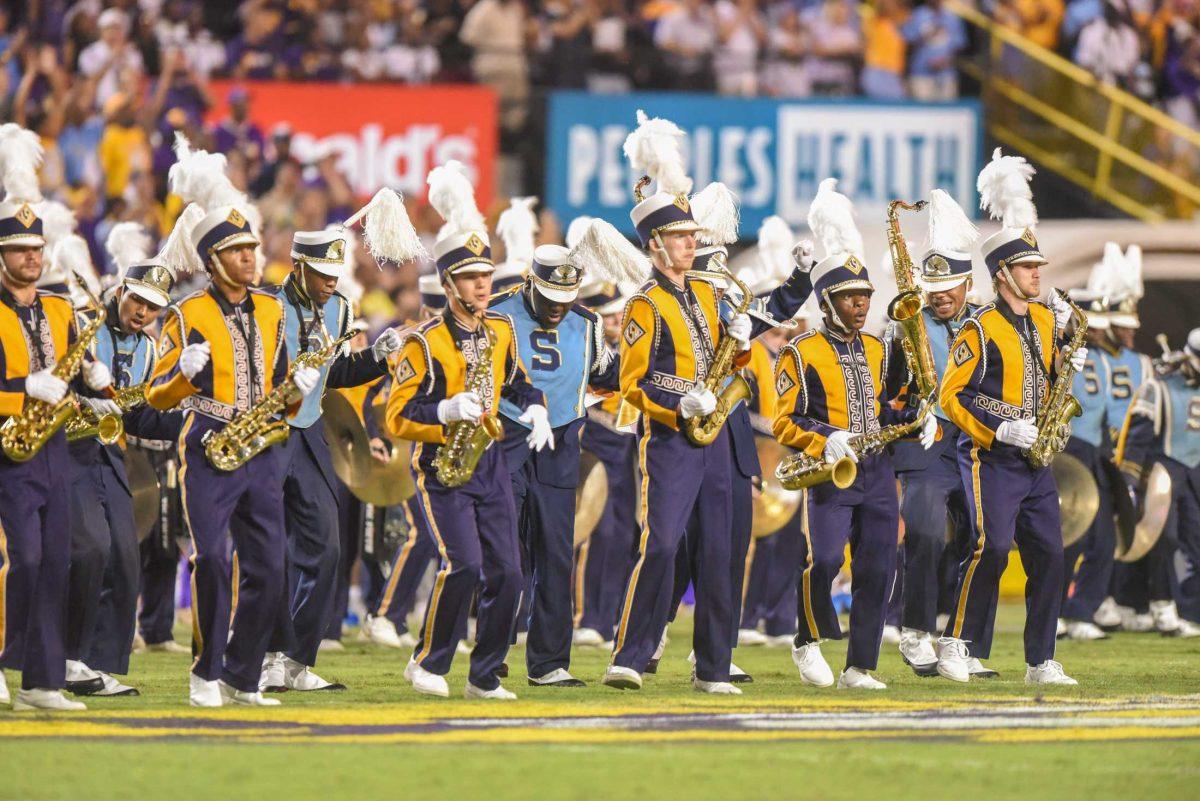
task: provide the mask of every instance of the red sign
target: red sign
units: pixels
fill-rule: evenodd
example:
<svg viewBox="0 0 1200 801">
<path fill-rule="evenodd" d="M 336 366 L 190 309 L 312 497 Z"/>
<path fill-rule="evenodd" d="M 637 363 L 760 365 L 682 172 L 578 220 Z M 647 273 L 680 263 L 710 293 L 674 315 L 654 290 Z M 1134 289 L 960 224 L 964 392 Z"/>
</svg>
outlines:
<svg viewBox="0 0 1200 801">
<path fill-rule="evenodd" d="M 234 85 L 245 87 L 250 96 L 250 117 L 268 134 L 277 123 L 288 123 L 293 131 L 292 151 L 304 163 L 329 150 L 339 154 L 339 164 L 358 195 L 368 195 L 387 185 L 410 197 L 426 196 L 426 176 L 432 168 L 455 158 L 467 166 L 476 189 L 480 208 L 487 208 L 493 193 L 497 147 L 497 102 L 491 90 L 474 86 L 414 87 L 384 84 L 347 85 L 326 83 L 217 81 L 211 85 L 216 103 L 208 118 L 213 123 L 227 116 L 226 95 Z"/>
</svg>

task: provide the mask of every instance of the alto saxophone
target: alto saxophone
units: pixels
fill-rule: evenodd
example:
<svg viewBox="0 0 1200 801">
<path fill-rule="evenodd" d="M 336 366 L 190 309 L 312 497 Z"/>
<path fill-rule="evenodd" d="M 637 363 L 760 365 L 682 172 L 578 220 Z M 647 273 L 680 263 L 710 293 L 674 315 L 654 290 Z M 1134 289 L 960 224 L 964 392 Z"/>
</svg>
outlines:
<svg viewBox="0 0 1200 801">
<path fill-rule="evenodd" d="M 0 428 L 0 450 L 13 462 L 25 462 L 32 458 L 58 430 L 77 413 L 77 401 L 73 393 L 68 393 L 56 404 L 32 398 L 26 398 L 21 415 L 9 418 Z M 65 382 L 71 382 L 82 366 L 84 357 L 106 319 L 106 312 L 93 295 L 90 302 L 95 315 L 91 322 L 80 331 L 77 340 L 51 370 L 52 375 Z"/>
<path fill-rule="evenodd" d="M 751 393 L 749 384 L 740 373 L 736 373 L 735 360 L 741 348 L 741 342 L 725 335 L 719 342 L 703 386 L 718 398 L 713 412 L 703 416 L 692 417 L 684 421 L 683 428 L 685 435 L 692 444 L 699 446 L 709 445 L 715 440 L 728 417 L 739 401 L 749 400 Z M 745 314 L 754 299 L 747 286 L 726 269 L 719 268 L 731 282 L 737 286 L 742 296 L 734 311 L 735 315 Z M 725 384 L 732 374 L 732 380 Z"/>
<path fill-rule="evenodd" d="M 124 432 L 123 418 L 116 414 L 106 414 L 98 417 L 91 408 L 79 403 L 75 411 L 64 427 L 69 442 L 95 437 L 103 444 L 110 445 L 118 441 Z M 146 402 L 146 392 L 150 384 L 146 382 L 116 390 L 111 399 L 121 408 L 122 412 L 128 412 Z"/>
<path fill-rule="evenodd" d="M 916 384 L 917 393 L 924 398 L 937 391 L 938 381 L 934 359 L 927 334 L 925 318 L 921 311 L 925 305 L 923 293 L 915 282 L 913 262 L 899 224 L 898 210 L 919 211 L 928 204 L 922 200 L 910 203 L 894 199 L 889 205 L 887 215 L 888 222 L 887 237 L 895 273 L 898 293 L 888 306 L 887 314 L 899 327 L 902 334 L 900 342 Z"/>
<path fill-rule="evenodd" d="M 1038 432 L 1033 444 L 1025 454 L 1026 459 L 1034 468 L 1043 468 L 1050 465 L 1056 454 L 1064 450 L 1071 435 L 1071 419 L 1083 413 L 1081 405 L 1071 392 L 1076 371 L 1070 364 L 1070 357 L 1084 342 L 1088 326 L 1088 319 L 1085 313 L 1061 292 L 1055 289 L 1061 299 L 1070 305 L 1076 328 L 1069 342 L 1062 352 L 1062 367 L 1046 403 L 1039 410 L 1036 420 Z M 1039 354 L 1033 354 L 1033 358 L 1040 358 Z"/>
<path fill-rule="evenodd" d="M 445 442 L 437 449 L 433 462 L 439 482 L 447 487 L 460 487 L 471 478 L 483 454 L 493 441 L 500 441 L 503 437 L 503 428 L 496 415 L 485 409 L 478 422 L 464 420 L 448 423 Z M 482 399 L 486 397 L 485 389 L 491 380 L 492 360 L 495 343 L 495 334 L 487 324 L 485 319 L 481 314 L 478 319 L 484 333 L 484 344 L 478 351 L 464 382 L 464 391 L 476 393 Z"/>
<path fill-rule="evenodd" d="M 318 369 L 336 356 L 342 345 L 359 333 L 354 328 L 335 340 L 327 340 L 325 346 L 317 350 L 300 352 L 290 367 L 286 379 L 247 411 L 231 420 L 223 429 L 207 431 L 201 439 L 208 460 L 217 469 L 226 472 L 234 471 L 271 446 L 286 441 L 289 435 L 289 424 L 278 416 L 298 398 L 299 390 L 291 380 L 299 369 L 307 367 Z"/>
</svg>

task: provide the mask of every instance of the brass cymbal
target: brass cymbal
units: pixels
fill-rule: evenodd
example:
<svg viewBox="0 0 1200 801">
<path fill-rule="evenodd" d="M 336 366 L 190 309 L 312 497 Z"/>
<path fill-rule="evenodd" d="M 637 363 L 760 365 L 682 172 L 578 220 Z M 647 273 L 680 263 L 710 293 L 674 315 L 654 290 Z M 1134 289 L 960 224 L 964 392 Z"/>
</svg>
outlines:
<svg viewBox="0 0 1200 801">
<path fill-rule="evenodd" d="M 1100 500 L 1097 483 L 1090 470 L 1077 458 L 1067 453 L 1058 453 L 1050 465 L 1058 488 L 1063 546 L 1067 547 L 1079 540 L 1091 526 L 1099 509 Z"/>
<path fill-rule="evenodd" d="M 144 451 L 132 447 L 126 449 L 124 454 L 126 473 L 132 496 L 135 530 L 139 542 L 146 538 L 160 517 L 160 485 L 155 470 Z"/>
<path fill-rule="evenodd" d="M 589 539 L 600 521 L 606 505 L 608 490 L 608 481 L 606 467 L 595 455 L 587 451 L 581 453 L 580 472 L 580 480 L 576 490 L 576 514 L 574 524 L 574 546 L 579 547 Z"/>
<path fill-rule="evenodd" d="M 1161 463 L 1156 462 L 1151 469 L 1146 484 L 1142 515 L 1131 533 L 1124 526 L 1118 526 L 1115 560 L 1125 563 L 1136 562 L 1145 556 L 1160 539 L 1170 512 L 1172 491 L 1172 482 L 1170 474 Z"/>
<path fill-rule="evenodd" d="M 755 441 L 762 472 L 762 490 L 754 500 L 753 519 L 751 533 L 754 538 L 764 537 L 774 533 L 784 526 L 796 513 L 802 498 L 802 491 L 784 489 L 774 475 L 780 461 L 788 455 L 788 449 L 773 438 L 762 436 L 756 436 Z"/>
<path fill-rule="evenodd" d="M 366 430 L 349 400 L 339 392 L 327 392 L 321 405 L 335 473 L 359 500 L 379 506 L 389 506 L 402 503 L 415 493 L 409 465 L 410 442 L 398 440 L 392 442 L 392 458 L 385 464 L 371 456 Z"/>
</svg>

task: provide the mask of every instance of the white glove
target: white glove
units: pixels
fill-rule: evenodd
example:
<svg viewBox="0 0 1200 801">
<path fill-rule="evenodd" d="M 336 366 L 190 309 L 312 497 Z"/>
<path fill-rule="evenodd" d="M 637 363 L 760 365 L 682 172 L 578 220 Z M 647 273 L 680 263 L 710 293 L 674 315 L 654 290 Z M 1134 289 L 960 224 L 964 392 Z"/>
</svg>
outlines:
<svg viewBox="0 0 1200 801">
<path fill-rule="evenodd" d="M 747 314 L 740 314 L 733 317 L 726 327 L 727 334 L 733 339 L 741 343 L 741 350 L 744 351 L 750 348 L 751 320 Z"/>
<path fill-rule="evenodd" d="M 1032 418 L 1022 420 L 1002 422 L 996 431 L 996 440 L 1024 449 L 1033 445 L 1037 436 L 1037 428 Z"/>
<path fill-rule="evenodd" d="M 49 368 L 32 374 L 27 377 L 25 383 L 25 390 L 27 395 L 32 398 L 52 404 L 57 404 L 66 394 L 68 387 L 67 383 L 53 374 Z"/>
<path fill-rule="evenodd" d="M 812 240 L 804 240 L 795 245 L 792 251 L 793 260 L 797 269 L 807 274 L 815 264 L 814 251 L 814 246 Z"/>
<path fill-rule="evenodd" d="M 932 447 L 935 441 L 938 427 L 937 418 L 932 413 L 927 415 L 923 422 L 919 436 L 919 440 L 923 448 L 927 450 Z"/>
<path fill-rule="evenodd" d="M 303 396 L 307 397 L 315 390 L 320 380 L 320 371 L 312 367 L 301 367 L 295 371 L 291 378 L 293 384 L 299 389 Z"/>
<path fill-rule="evenodd" d="M 691 389 L 682 396 L 679 406 L 679 410 L 684 419 L 689 419 L 700 416 L 705 416 L 712 413 L 716 407 L 716 398 L 711 391 L 705 388 Z"/>
<path fill-rule="evenodd" d="M 182 351 L 179 358 L 179 370 L 190 382 L 209 362 L 211 351 L 211 345 L 207 342 L 188 344 Z"/>
<path fill-rule="evenodd" d="M 1057 290 L 1051 289 L 1047 299 L 1047 305 L 1053 313 L 1058 329 L 1064 329 L 1071 318 L 1072 312 L 1071 306 Z"/>
<path fill-rule="evenodd" d="M 401 336 L 394 328 L 387 328 L 377 337 L 372 346 L 372 353 L 377 362 L 382 362 L 391 354 L 399 350 L 403 343 Z"/>
<path fill-rule="evenodd" d="M 437 407 L 437 415 L 440 422 L 444 424 L 465 420 L 475 422 L 481 417 L 483 412 L 481 400 L 475 392 L 462 392 L 440 402 Z"/>
<path fill-rule="evenodd" d="M 832 464 L 843 458 L 850 458 L 852 462 L 857 463 L 858 457 L 850 446 L 851 434 L 847 431 L 839 430 L 827 437 L 824 452 L 824 459 L 827 463 Z"/>
<path fill-rule="evenodd" d="M 1073 370 L 1077 372 L 1082 371 L 1088 356 L 1088 349 L 1085 347 L 1080 347 L 1073 352 L 1070 357 L 1070 365 Z"/>
<path fill-rule="evenodd" d="M 93 360 L 87 363 L 83 369 L 83 373 L 84 381 L 88 388 L 94 391 L 100 391 L 105 389 L 112 385 L 112 376 L 110 371 L 106 365 L 98 361 Z"/>
<path fill-rule="evenodd" d="M 121 416 L 124 413 L 120 406 L 113 400 L 108 398 L 96 398 L 80 397 L 79 400 L 90 409 L 98 417 L 103 417 L 107 415 Z"/>
<path fill-rule="evenodd" d="M 525 410 L 524 414 L 518 418 L 518 422 L 529 425 L 532 429 L 526 440 L 529 447 L 535 451 L 540 451 L 548 445 L 552 451 L 555 447 L 553 432 L 548 420 L 548 410 L 542 405 L 532 405 Z"/>
</svg>

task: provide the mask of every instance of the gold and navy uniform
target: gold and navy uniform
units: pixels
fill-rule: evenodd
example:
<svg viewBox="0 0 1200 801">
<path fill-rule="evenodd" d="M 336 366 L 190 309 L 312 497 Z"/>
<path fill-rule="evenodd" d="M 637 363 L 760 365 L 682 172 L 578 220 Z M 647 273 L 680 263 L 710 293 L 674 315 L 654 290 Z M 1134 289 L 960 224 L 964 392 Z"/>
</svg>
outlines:
<svg viewBox="0 0 1200 801">
<path fill-rule="evenodd" d="M 268 448 L 231 473 L 213 468 L 205 456 L 204 437 L 250 409 L 286 377 L 288 368 L 284 334 L 284 309 L 279 299 L 267 291 L 250 288 L 242 301 L 233 305 L 213 287 L 189 296 L 167 310 L 159 343 L 159 361 L 147 399 L 156 409 L 182 408 L 185 417 L 178 445 L 184 520 L 193 542 L 193 636 L 199 650 L 192 672 L 207 681 L 220 679 L 238 690 L 256 693 L 268 639 L 275 625 L 287 585 L 283 499 L 286 454 L 281 447 Z M 204 342 L 211 346 L 209 362 L 190 381 L 178 368 L 183 347 Z M 237 624 L 230 637 L 231 569 L 227 538 L 232 535 L 240 575 Z"/>
<path fill-rule="evenodd" d="M 0 454 L 0 600 L 0 667 L 22 671 L 22 688 L 61 688 L 65 686 L 65 622 L 68 591 L 71 517 L 68 504 L 62 501 L 68 495 L 70 476 L 65 434 L 59 431 L 27 462 L 15 463 Z M 18 416 L 25 410 L 25 378 L 60 361 L 75 339 L 74 314 L 70 300 L 39 290 L 30 306 L 21 305 L 6 288 L 0 289 L 0 418 Z"/>
<path fill-rule="evenodd" d="M 1055 380 L 1055 364 L 1061 333 L 1048 306 L 1030 301 L 1027 314 L 1018 316 L 1002 298 L 981 308 L 962 328 L 950 349 L 950 363 L 941 385 L 940 404 L 948 419 L 960 428 L 959 461 L 972 528 L 972 551 L 959 569 L 954 608 L 944 635 L 968 641 L 972 657 L 989 657 L 998 583 L 1015 538 L 1029 580 L 1025 586 L 1028 614 L 1024 638 L 1026 664 L 1038 665 L 1053 657 L 1064 567 L 1057 488 L 1050 469 L 1033 469 L 1016 447 L 998 441 L 995 435 L 1003 422 L 1035 418 Z"/>
<path fill-rule="evenodd" d="M 890 453 L 860 457 L 855 482 L 842 491 L 828 481 L 803 491 L 801 527 L 804 543 L 799 587 L 797 647 L 827 638 L 841 639 L 842 633 L 831 595 L 832 582 L 842 567 L 847 541 L 852 553 L 852 602 L 847 666 L 869 671 L 876 668 L 887 603 L 894 577 L 899 512 Z M 890 352 L 882 339 L 862 332 L 852 339 L 824 328 L 797 336 L 782 351 L 775 368 L 775 386 L 778 396 L 773 417 L 773 434 L 782 444 L 822 459 L 827 439 L 838 430 L 857 435 L 878 433 L 882 427 L 911 421 L 916 410 L 896 410 L 889 404 L 902 388 L 888 383 Z"/>
<path fill-rule="evenodd" d="M 639 556 L 630 576 L 618 625 L 612 664 L 642 673 L 651 659 L 670 612 L 657 597 L 673 584 L 675 559 L 691 516 L 698 515 L 692 573 L 697 591 L 695 639 L 696 675 L 701 681 L 728 681 L 731 648 L 736 628 L 730 579 L 732 515 L 729 502 L 731 462 L 727 426 L 723 426 L 715 441 L 706 447 L 693 446 L 681 430 L 680 398 L 706 377 L 721 330 L 715 287 L 704 280 L 690 277 L 679 287 L 659 270 L 626 305 L 620 349 L 620 391 L 625 404 L 639 412 Z"/>
<path fill-rule="evenodd" d="M 459 626 L 474 593 L 479 588 L 477 643 L 471 654 L 469 682 L 485 690 L 497 688 L 523 586 L 512 485 L 501 447 L 488 446 L 470 479 L 458 488 L 447 488 L 439 482 L 432 462 L 447 433 L 437 416 L 437 404 L 465 390 L 466 377 L 486 345 L 483 329 L 467 330 L 449 311 L 424 323 L 405 339 L 392 374 L 393 385 L 386 409 L 386 426 L 392 435 L 415 441 L 412 462 L 420 505 L 437 545 L 441 561 L 428 607 L 415 662 L 428 671 L 443 676 L 449 671 L 457 644 L 464 633 Z M 521 409 L 543 402 L 542 393 L 532 388 L 518 359 L 513 322 L 507 316 L 488 311 L 483 322 L 495 338 L 481 397 L 483 411 L 495 415 L 502 395 Z"/>
</svg>

